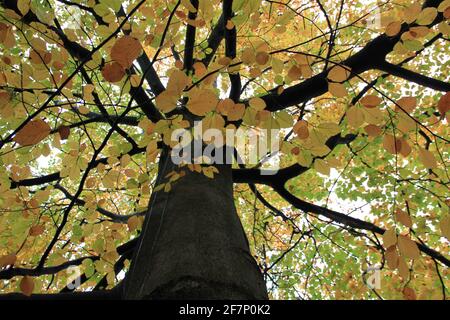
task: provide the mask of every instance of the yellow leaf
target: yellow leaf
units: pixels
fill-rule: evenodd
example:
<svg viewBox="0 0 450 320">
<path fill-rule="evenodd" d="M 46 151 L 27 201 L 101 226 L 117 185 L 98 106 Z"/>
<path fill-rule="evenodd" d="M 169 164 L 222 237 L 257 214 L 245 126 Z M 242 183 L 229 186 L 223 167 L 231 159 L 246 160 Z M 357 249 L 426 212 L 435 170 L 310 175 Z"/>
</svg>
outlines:
<svg viewBox="0 0 450 320">
<path fill-rule="evenodd" d="M 418 248 L 416 243 L 408 237 L 401 235 L 398 238 L 398 244 L 397 244 L 401 255 L 407 258 L 416 259 L 420 257 L 420 252 Z"/>
<path fill-rule="evenodd" d="M 187 107 L 190 112 L 195 115 L 202 116 L 206 115 L 209 112 L 213 111 L 218 103 L 218 99 L 215 93 L 210 90 L 206 89 L 193 88 L 193 89 L 189 91 L 189 100 L 187 104 Z"/>
<path fill-rule="evenodd" d="M 24 16 L 29 12 L 30 8 L 30 0 L 18 0 L 17 3 L 17 7 L 23 16 Z"/>
<path fill-rule="evenodd" d="M 157 108 L 163 112 L 166 113 L 171 111 L 175 109 L 177 105 L 177 103 L 179 96 L 174 94 L 172 91 L 165 90 L 157 96 L 155 100 Z"/>
<path fill-rule="evenodd" d="M 329 122 L 324 122 L 326 123 L 322 123 L 317 126 L 317 130 L 318 130 L 322 133 L 328 136 L 333 136 L 338 134 L 341 132 L 340 128 L 338 124 Z"/>
<path fill-rule="evenodd" d="M 347 111 L 346 114 L 347 120 L 350 126 L 354 128 L 359 128 L 364 122 L 364 115 L 360 109 L 355 106 L 351 106 Z"/>
<path fill-rule="evenodd" d="M 387 25 L 386 30 L 385 32 L 387 36 L 392 37 L 397 35 L 401 30 L 401 22 L 397 21 L 393 22 L 392 22 Z"/>
<path fill-rule="evenodd" d="M 188 76 L 182 71 L 177 69 L 176 69 L 171 72 L 167 86 L 167 91 L 169 91 L 174 95 L 180 95 L 188 84 L 189 80 Z"/>
<path fill-rule="evenodd" d="M 421 5 L 418 3 L 420 2 L 416 2 L 411 6 L 409 7 L 404 10 L 404 21 L 408 23 L 411 23 L 415 21 L 421 12 L 422 10 Z"/>
<path fill-rule="evenodd" d="M 190 0 L 181 0 L 182 7 L 183 5 L 188 11 L 193 13 L 197 12 L 197 10 L 192 4 Z"/>
<path fill-rule="evenodd" d="M 445 217 L 441 219 L 440 223 L 440 227 L 442 235 L 448 239 L 450 240 L 450 215 L 446 215 Z"/>
<path fill-rule="evenodd" d="M 264 110 L 266 108 L 266 104 L 264 100 L 258 97 L 257 97 L 249 100 L 249 103 L 250 107 L 251 107 L 258 111 Z"/>
<path fill-rule="evenodd" d="M 234 104 L 233 102 L 233 105 L 231 107 L 227 112 L 227 119 L 230 121 L 236 121 L 241 120 L 244 115 L 245 111 L 245 105 L 243 104 Z"/>
<path fill-rule="evenodd" d="M 130 78 L 130 82 L 132 87 L 138 87 L 140 84 L 141 80 L 141 76 L 136 74 L 132 74 Z"/>
<path fill-rule="evenodd" d="M 409 277 L 410 271 L 408 266 L 405 261 L 402 257 L 399 257 L 398 264 L 397 268 L 399 272 L 399 274 L 403 279 L 407 279 Z"/>
<path fill-rule="evenodd" d="M 351 72 L 351 68 L 338 65 L 332 68 L 329 72 L 327 78 L 331 81 L 341 83 L 347 81 L 350 76 Z"/>
<path fill-rule="evenodd" d="M 316 159 L 314 162 L 314 169 L 320 173 L 327 176 L 330 174 L 330 168 L 328 164 L 325 160 L 321 159 Z"/>
<path fill-rule="evenodd" d="M 397 242 L 397 235 L 395 229 L 389 229 L 387 230 L 386 230 L 382 237 L 383 239 L 383 245 L 386 249 L 390 247 L 395 245 Z"/>
<path fill-rule="evenodd" d="M 17 142 L 19 145 L 26 146 L 34 145 L 38 143 L 44 139 L 49 135 L 51 130 L 48 124 L 44 120 L 40 119 L 36 119 L 29 122 L 17 133 L 13 139 L 13 141 Z"/>
<path fill-rule="evenodd" d="M 438 12 L 436 8 L 432 7 L 427 7 L 420 13 L 416 21 L 418 25 L 428 25 L 432 23 L 435 19 L 437 16 Z"/>
<path fill-rule="evenodd" d="M 330 82 L 328 85 L 328 91 L 334 96 L 338 98 L 342 98 L 347 96 L 348 94 L 348 92 L 346 88 L 343 84 L 338 83 L 334 83 Z"/>
</svg>

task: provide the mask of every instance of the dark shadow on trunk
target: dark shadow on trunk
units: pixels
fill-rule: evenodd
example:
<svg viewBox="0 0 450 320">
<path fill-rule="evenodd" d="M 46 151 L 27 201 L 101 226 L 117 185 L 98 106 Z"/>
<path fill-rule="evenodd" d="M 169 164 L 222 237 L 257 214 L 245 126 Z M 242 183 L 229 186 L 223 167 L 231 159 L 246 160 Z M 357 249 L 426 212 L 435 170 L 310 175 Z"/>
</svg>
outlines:
<svg viewBox="0 0 450 320">
<path fill-rule="evenodd" d="M 172 190 L 168 193 L 161 191 L 153 194 L 150 202 L 149 211 L 143 227 L 141 240 L 136 249 L 130 270 L 125 280 L 124 299 L 268 299 L 267 292 L 262 275 L 249 250 L 248 241 L 244 232 L 234 204 L 232 174 L 231 165 L 216 165 L 219 171 L 214 180 L 185 168 L 186 175 L 172 185 Z M 160 164 L 159 179 L 164 181 L 164 177 L 176 167 L 166 153 L 161 157 Z"/>
</svg>

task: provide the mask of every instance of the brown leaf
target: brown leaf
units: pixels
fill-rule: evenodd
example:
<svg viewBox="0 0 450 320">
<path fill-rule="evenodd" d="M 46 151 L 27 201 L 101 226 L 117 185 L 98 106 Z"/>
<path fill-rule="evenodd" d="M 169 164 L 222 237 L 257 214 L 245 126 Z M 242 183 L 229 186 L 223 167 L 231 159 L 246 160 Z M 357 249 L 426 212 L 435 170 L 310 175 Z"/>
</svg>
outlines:
<svg viewBox="0 0 450 320">
<path fill-rule="evenodd" d="M 396 269 L 398 267 L 399 261 L 399 257 L 396 248 L 396 246 L 392 246 L 388 248 L 385 253 L 385 257 L 387 262 L 388 267 L 392 269 Z"/>
<path fill-rule="evenodd" d="M 61 126 L 58 128 L 58 132 L 60 136 L 61 140 L 65 140 L 69 137 L 70 133 L 70 127 L 66 126 Z"/>
<path fill-rule="evenodd" d="M 23 294 L 30 297 L 34 289 L 34 282 L 33 278 L 28 276 L 24 276 L 21 281 L 20 284 L 20 289 Z"/>
<path fill-rule="evenodd" d="M 134 60 L 138 58 L 142 51 L 142 47 L 140 42 L 136 38 L 129 36 L 125 36 L 118 39 L 114 44 L 111 49 L 111 59 L 117 62 L 125 69 L 127 69 L 131 67 Z"/>
<path fill-rule="evenodd" d="M 437 167 L 437 163 L 436 159 L 432 153 L 428 150 L 421 148 L 419 150 L 419 159 L 423 164 L 426 168 L 433 169 Z"/>
<path fill-rule="evenodd" d="M 45 230 L 44 226 L 42 225 L 35 225 L 30 228 L 29 233 L 30 236 L 38 236 L 42 234 Z"/>
<path fill-rule="evenodd" d="M 40 119 L 36 119 L 29 122 L 17 133 L 13 139 L 13 141 L 17 142 L 19 145 L 26 146 L 34 145 L 38 143 L 49 135 L 51 130 L 48 124 L 44 120 Z"/>
<path fill-rule="evenodd" d="M 386 134 L 384 137 L 383 142 L 383 146 L 388 152 L 392 154 L 396 154 L 400 152 L 401 148 L 401 140 L 389 134 Z"/>
<path fill-rule="evenodd" d="M 410 216 L 405 212 L 399 209 L 397 209 L 395 213 L 395 214 L 397 221 L 398 221 L 407 227 L 410 228 L 412 227 L 412 221 Z"/>
<path fill-rule="evenodd" d="M 127 220 L 127 224 L 129 231 L 133 231 L 137 229 L 139 225 L 139 218 L 136 216 L 132 216 Z"/>
<path fill-rule="evenodd" d="M 341 83 L 347 81 L 351 73 L 351 71 L 350 67 L 337 65 L 332 68 L 329 72 L 327 78 L 331 81 Z"/>
<path fill-rule="evenodd" d="M 390 37 L 396 36 L 401 30 L 401 22 L 397 21 L 393 22 L 391 22 L 391 23 L 387 25 L 385 34 Z"/>
<path fill-rule="evenodd" d="M 416 259 L 420 257 L 420 252 L 416 243 L 408 237 L 403 235 L 398 236 L 398 242 L 397 244 L 400 252 L 402 256 L 412 259 Z"/>
<path fill-rule="evenodd" d="M 106 64 L 103 68 L 101 72 L 106 81 L 113 83 L 120 82 L 125 75 L 125 70 L 119 62 L 113 61 L 113 62 Z"/>
<path fill-rule="evenodd" d="M 17 256 L 14 254 L 9 254 L 0 257 L 0 268 L 6 267 L 7 266 L 14 265 L 17 259 Z"/>
<path fill-rule="evenodd" d="M 306 139 L 309 137 L 309 133 L 307 121 L 301 120 L 297 122 L 293 128 L 293 130 L 297 135 L 299 139 Z"/>
<path fill-rule="evenodd" d="M 408 300 L 416 300 L 416 296 L 415 292 L 412 288 L 406 287 L 405 287 L 402 292 L 405 299 Z"/>
<path fill-rule="evenodd" d="M 388 248 L 396 244 L 397 242 L 397 237 L 395 229 L 389 229 L 387 230 L 386 230 L 382 237 L 383 237 L 383 246 L 386 248 Z"/>
<path fill-rule="evenodd" d="M 438 110 L 443 117 L 444 117 L 446 113 L 450 110 L 450 92 L 447 92 L 446 94 L 441 97 L 438 103 Z"/>
<path fill-rule="evenodd" d="M 364 107 L 369 108 L 374 108 L 381 104 L 382 100 L 382 99 L 374 95 L 367 95 L 360 100 L 360 102 Z"/>
<path fill-rule="evenodd" d="M 405 261 L 402 257 L 399 257 L 398 265 L 397 268 L 399 272 L 399 274 L 403 279 L 407 279 L 409 277 L 410 271 L 408 266 Z"/>
<path fill-rule="evenodd" d="M 381 135 L 382 131 L 383 130 L 379 127 L 371 124 L 372 125 L 367 125 L 364 129 L 369 136 L 374 137 Z"/>
<path fill-rule="evenodd" d="M 256 55 L 256 62 L 260 65 L 264 65 L 268 62 L 270 57 L 268 53 L 266 52 L 258 52 Z"/>
</svg>

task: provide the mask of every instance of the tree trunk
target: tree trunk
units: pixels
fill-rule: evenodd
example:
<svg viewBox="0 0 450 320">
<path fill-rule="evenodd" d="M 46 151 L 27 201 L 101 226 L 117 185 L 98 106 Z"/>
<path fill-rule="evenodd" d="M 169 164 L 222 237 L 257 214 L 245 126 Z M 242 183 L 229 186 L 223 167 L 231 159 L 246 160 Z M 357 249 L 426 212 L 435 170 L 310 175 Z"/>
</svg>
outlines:
<svg viewBox="0 0 450 320">
<path fill-rule="evenodd" d="M 231 165 L 215 165 L 220 170 L 213 180 L 201 174 L 192 172 L 185 167 L 186 175 L 174 183 L 170 192 L 159 191 L 152 195 L 147 216 L 143 227 L 141 240 L 137 247 L 130 269 L 124 284 L 124 299 L 268 299 L 267 292 L 262 275 L 254 259 L 250 254 L 248 241 L 243 229 L 234 204 Z M 161 156 L 158 183 L 176 167 L 168 156 Z"/>
</svg>

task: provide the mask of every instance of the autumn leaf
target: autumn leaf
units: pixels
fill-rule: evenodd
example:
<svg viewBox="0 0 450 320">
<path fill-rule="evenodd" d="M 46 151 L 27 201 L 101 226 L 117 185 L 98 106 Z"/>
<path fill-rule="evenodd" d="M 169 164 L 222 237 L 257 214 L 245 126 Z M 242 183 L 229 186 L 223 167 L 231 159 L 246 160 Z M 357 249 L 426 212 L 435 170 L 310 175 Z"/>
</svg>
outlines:
<svg viewBox="0 0 450 320">
<path fill-rule="evenodd" d="M 392 22 L 387 25 L 385 33 L 387 34 L 385 35 L 392 37 L 397 35 L 401 30 L 401 26 L 402 26 L 401 22 L 397 21 L 393 22 Z"/>
<path fill-rule="evenodd" d="M 418 152 L 420 161 L 421 161 L 426 168 L 433 169 L 437 167 L 437 162 L 432 152 L 423 148 L 419 148 Z"/>
<path fill-rule="evenodd" d="M 412 226 L 412 221 L 410 216 L 405 212 L 399 209 L 397 209 L 395 213 L 396 219 L 405 226 L 409 228 L 413 227 Z"/>
<path fill-rule="evenodd" d="M 44 120 L 40 119 L 36 119 L 29 122 L 17 133 L 13 139 L 14 141 L 23 146 L 29 146 L 37 144 L 44 139 L 49 135 L 51 130 L 48 124 Z"/>
<path fill-rule="evenodd" d="M 340 83 L 347 81 L 351 74 L 351 69 L 349 68 L 350 67 L 337 65 L 332 68 L 331 69 L 328 73 L 327 77 L 329 81 Z"/>
<path fill-rule="evenodd" d="M 367 95 L 360 100 L 360 102 L 364 107 L 369 108 L 374 108 L 380 105 L 382 101 L 382 99 L 374 95 Z"/>
<path fill-rule="evenodd" d="M 120 63 L 114 61 L 105 65 L 102 70 L 102 74 L 106 81 L 113 83 L 116 83 L 122 80 L 125 75 L 125 70 Z"/>
<path fill-rule="evenodd" d="M 45 229 L 43 225 L 35 225 L 30 228 L 29 233 L 30 236 L 38 236 L 44 233 Z"/>
<path fill-rule="evenodd" d="M 34 280 L 32 277 L 28 276 L 24 276 L 20 282 L 20 289 L 23 294 L 30 297 L 33 292 L 35 284 L 34 285 Z"/>
<path fill-rule="evenodd" d="M 14 254 L 7 254 L 9 255 L 0 256 L 0 268 L 4 268 L 5 267 L 14 265 L 17 259 L 17 256 Z"/>
<path fill-rule="evenodd" d="M 127 221 L 128 230 L 131 232 L 136 230 L 139 226 L 140 222 L 138 217 L 136 216 L 131 216 Z"/>
<path fill-rule="evenodd" d="M 389 229 L 385 231 L 383 235 L 383 245 L 386 249 L 397 244 L 397 235 L 395 229 Z"/>
<path fill-rule="evenodd" d="M 446 94 L 441 97 L 438 103 L 438 110 L 442 117 L 444 117 L 446 113 L 450 110 L 450 92 L 447 92 Z"/>
<path fill-rule="evenodd" d="M 306 139 L 309 137 L 309 133 L 307 121 L 301 120 L 294 125 L 293 130 L 296 135 L 297 133 L 298 138 L 301 139 Z"/>
<path fill-rule="evenodd" d="M 347 96 L 348 94 L 348 92 L 346 88 L 343 84 L 338 83 L 334 83 L 330 82 L 328 85 L 328 91 L 334 96 L 338 98 L 342 98 Z"/>
<path fill-rule="evenodd" d="M 407 237 L 403 235 L 399 235 L 397 244 L 401 255 L 407 258 L 414 259 L 418 259 L 420 256 L 420 252 L 418 248 L 416 243 L 408 237 Z"/>
<path fill-rule="evenodd" d="M 66 126 L 61 126 L 57 129 L 60 136 L 61 140 L 67 140 L 70 134 L 70 127 Z"/>
<path fill-rule="evenodd" d="M 450 240 L 450 215 L 447 215 L 441 219 L 440 224 L 440 229 L 443 236 Z"/>
<path fill-rule="evenodd" d="M 405 299 L 408 300 L 416 300 L 416 296 L 415 292 L 412 288 L 406 287 L 405 287 L 402 292 Z"/>
<path fill-rule="evenodd" d="M 124 36 L 117 39 L 111 49 L 111 59 L 115 61 L 121 65 L 123 69 L 129 69 L 132 65 L 134 60 L 138 58 L 142 51 L 142 47 L 139 41 L 131 36 Z"/>
<path fill-rule="evenodd" d="M 194 115 L 203 116 L 215 109 L 218 102 L 218 99 L 214 92 L 211 91 L 211 90 L 194 88 L 189 92 L 189 100 L 187 106 L 188 110 Z"/>
</svg>

